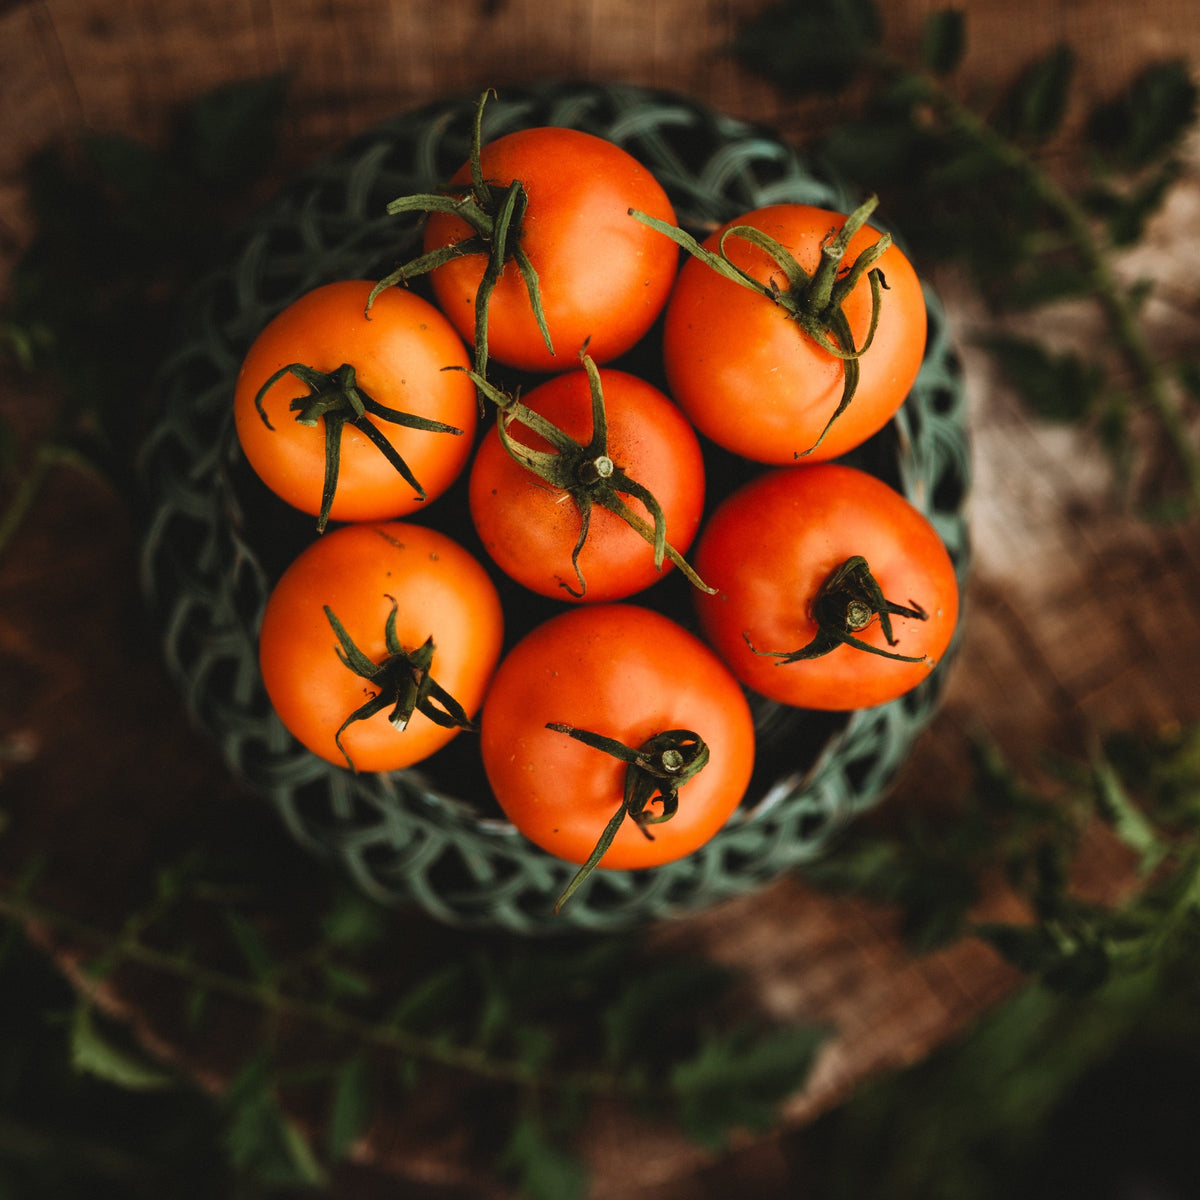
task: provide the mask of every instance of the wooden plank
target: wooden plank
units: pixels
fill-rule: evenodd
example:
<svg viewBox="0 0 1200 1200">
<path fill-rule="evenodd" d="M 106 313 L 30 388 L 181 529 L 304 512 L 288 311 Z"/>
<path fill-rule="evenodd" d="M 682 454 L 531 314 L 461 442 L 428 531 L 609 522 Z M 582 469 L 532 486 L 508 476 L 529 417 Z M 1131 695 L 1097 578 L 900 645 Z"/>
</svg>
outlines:
<svg viewBox="0 0 1200 1200">
<path fill-rule="evenodd" d="M 792 104 L 721 52 L 741 20 L 765 6 L 762 0 L 722 0 L 699 7 L 686 0 L 391 0 L 171 0 L 30 0 L 0 9 L 0 281 L 32 230 L 20 173 L 30 151 L 81 126 L 157 139 L 174 105 L 223 81 L 283 69 L 295 73 L 281 171 L 306 162 L 376 119 L 436 97 L 547 77 L 626 80 L 676 89 L 801 136 L 837 113 L 836 101 Z M 961 774 L 968 738 L 983 729 L 1023 767 L 1036 769 L 1042 746 L 1081 749 L 1092 728 L 1161 724 L 1200 716 L 1200 545 L 1196 527 L 1153 529 L 1113 509 L 1096 451 L 1077 435 L 1042 427 L 1023 414 L 979 353 L 967 351 L 978 472 L 972 513 L 977 563 L 968 606 L 968 631 L 941 717 L 920 745 L 889 804 L 921 804 L 933 778 L 943 787 Z M 189 732 L 151 655 L 132 651 L 133 549 L 124 516 L 87 482 L 57 478 L 50 498 L 0 565 L 0 722 L 28 739 L 31 758 L 6 778 L 14 821 L 0 848 L 7 870 L 41 845 L 54 844 L 57 864 L 45 884 L 58 902 L 96 919 L 117 919 L 139 870 L 205 802 L 241 799 L 210 751 Z M 920 960 L 907 953 L 889 912 L 821 895 L 789 881 L 657 932 L 664 948 L 695 948 L 745 972 L 762 1003 L 782 1019 L 830 1022 L 837 1032 L 787 1118 L 796 1125 L 833 1106 L 874 1074 L 920 1059 L 1002 998 L 1016 977 L 983 946 L 969 941 Z M 1013 20 L 1011 0 L 971 0 L 964 86 L 985 86 L 1064 38 L 1078 51 L 1080 94 L 1071 119 L 1154 57 L 1181 54 L 1200 64 L 1200 34 L 1192 2 L 1167 0 L 1136 13 L 1118 0 L 1039 4 L 1036 20 Z M 598 1195 L 684 1197 L 705 1159 L 675 1136 L 650 1131 L 627 1112 L 601 1110 L 585 1138 Z M 1199 317 L 1190 287 L 1200 239 L 1199 154 L 1188 164 L 1188 182 L 1125 268 L 1167 281 L 1152 316 L 1163 346 L 1194 338 Z M 409 1179 L 481 1183 L 464 1155 L 464 1135 L 441 1112 L 411 1138 L 383 1129 L 363 1154 Z M 218 1086 L 231 1059 L 181 1037 L 154 982 L 121 980 L 107 995 L 158 1052 L 176 1056 L 207 1085 Z M 887 6 L 889 46 L 911 48 L 935 0 L 897 0 Z M 1088 859 L 1089 885 L 1103 895 L 1122 884 L 1121 857 L 1098 845 Z M 964 342 L 986 315 L 949 279 L 939 282 Z M 1050 335 L 1087 344 L 1101 335 L 1086 314 L 1063 312 L 1049 326 Z M 0 407 L 23 413 L 14 381 L 0 378 Z M 985 902 L 994 914 L 1011 913 L 1012 898 L 997 889 Z M 77 947 L 58 945 L 68 966 Z"/>
</svg>

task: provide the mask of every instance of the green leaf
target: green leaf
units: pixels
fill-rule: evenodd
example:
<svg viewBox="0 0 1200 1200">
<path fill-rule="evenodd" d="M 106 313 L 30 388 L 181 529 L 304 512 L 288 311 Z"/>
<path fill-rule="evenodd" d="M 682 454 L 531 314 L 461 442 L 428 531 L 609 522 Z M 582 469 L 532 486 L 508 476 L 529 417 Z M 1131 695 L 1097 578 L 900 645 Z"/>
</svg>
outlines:
<svg viewBox="0 0 1200 1200">
<path fill-rule="evenodd" d="M 360 950 L 379 943 L 387 936 L 388 924 L 386 913 L 381 906 L 362 894 L 347 887 L 340 887 L 334 894 L 329 909 L 322 918 L 321 929 L 326 939 L 334 945 L 351 950 Z"/>
<path fill-rule="evenodd" d="M 362 972 L 354 971 L 329 961 L 323 961 L 319 967 L 332 996 L 350 996 L 364 998 L 371 996 L 375 990 L 375 985 L 371 978 Z"/>
<path fill-rule="evenodd" d="M 650 1054 L 661 1041 L 664 1026 L 684 1014 L 693 1013 L 727 993 L 732 980 L 729 971 L 707 960 L 689 959 L 669 960 L 645 966 L 630 975 L 622 989 L 603 1009 L 606 1057 L 611 1062 L 624 1062 Z"/>
<path fill-rule="evenodd" d="M 78 1072 L 91 1075 L 122 1088 L 137 1091 L 156 1090 L 173 1087 L 175 1082 L 170 1074 L 148 1063 L 142 1058 L 115 1045 L 98 1031 L 93 1020 L 91 1006 L 81 1000 L 76 1006 L 70 1029 L 70 1055 L 73 1068 Z"/>
<path fill-rule="evenodd" d="M 1095 991 L 1109 981 L 1111 974 L 1111 961 L 1104 943 L 1084 927 L 1072 929 L 1067 933 L 1043 924 L 1026 927 L 986 923 L 977 927 L 976 933 L 1021 971 L 1038 976 L 1051 991 L 1067 995 L 1082 996 Z"/>
<path fill-rule="evenodd" d="M 1093 412 L 1099 400 L 1105 380 L 1105 372 L 1100 364 L 1086 362 L 1077 354 L 1070 352 L 1055 354 L 1035 340 L 998 334 L 980 338 L 979 343 L 993 355 L 1003 373 L 1033 412 L 1044 419 L 1059 422 L 1079 422 Z"/>
<path fill-rule="evenodd" d="M 509 1032 L 515 1023 L 509 996 L 498 979 L 485 976 L 483 990 L 480 996 L 472 1038 L 473 1044 L 481 1048 L 492 1047 Z"/>
<path fill-rule="evenodd" d="M 356 1056 L 343 1064 L 336 1075 L 327 1132 L 327 1153 L 332 1162 L 343 1159 L 367 1129 L 372 1113 L 372 1089 L 368 1066 L 363 1056 Z"/>
<path fill-rule="evenodd" d="M 936 75 L 944 76 L 953 72 L 960 64 L 966 48 L 966 21 L 964 12 L 956 9 L 945 9 L 934 13 L 927 19 L 924 28 L 923 58 L 930 71 Z"/>
<path fill-rule="evenodd" d="M 417 981 L 393 1006 L 388 1019 L 389 1024 L 416 1032 L 425 1032 L 445 1025 L 447 1021 L 460 1011 L 463 994 L 467 990 L 464 983 L 465 972 L 461 963 L 453 962 Z"/>
<path fill-rule="evenodd" d="M 988 942 L 1007 960 L 1023 972 L 1029 974 L 1038 974 L 1058 962 L 1061 957 L 1061 950 L 1047 935 L 1043 928 L 1037 925 L 1021 926 L 1003 924 L 983 923 L 975 928 L 976 935 Z"/>
<path fill-rule="evenodd" d="M 515 1047 L 517 1059 L 532 1075 L 536 1075 L 551 1059 L 556 1046 L 556 1039 L 551 1031 L 542 1026 L 532 1025 L 520 1025 L 511 1031 Z"/>
<path fill-rule="evenodd" d="M 1139 854 L 1139 871 L 1147 876 L 1162 862 L 1168 851 L 1168 847 L 1141 809 L 1132 801 L 1112 764 L 1101 758 L 1093 764 L 1093 775 L 1098 805 L 1101 813 L 1122 842 Z"/>
<path fill-rule="evenodd" d="M 1186 360 L 1177 365 L 1177 378 L 1188 394 L 1194 400 L 1200 400 L 1200 361 L 1194 360 Z"/>
<path fill-rule="evenodd" d="M 1136 795 L 1143 810 L 1154 814 L 1159 823 L 1178 827 L 1178 831 L 1193 837 L 1200 831 L 1200 725 L 1189 724 L 1163 732 L 1152 738 L 1129 732 L 1114 734 L 1105 739 L 1102 752 L 1103 761 L 1111 764 L 1126 788 Z"/>
<path fill-rule="evenodd" d="M 503 989 L 514 1011 L 528 1021 L 543 1021 L 560 1012 L 585 1006 L 595 1009 L 605 1004 L 633 978 L 640 976 L 642 964 L 634 959 L 634 940 L 618 937 L 590 938 L 578 942 L 556 942 L 552 953 L 542 946 L 499 947 L 491 957 L 499 959 L 485 967 L 483 959 L 476 967 L 490 987 Z"/>
<path fill-rule="evenodd" d="M 1142 238 L 1147 221 L 1162 208 L 1168 193 L 1183 174 L 1183 163 L 1172 158 L 1166 162 L 1126 198 L 1125 202 L 1109 223 L 1111 239 L 1116 246 L 1131 246 Z"/>
<path fill-rule="evenodd" d="M 1138 170 L 1177 148 L 1183 136 L 1196 119 L 1198 92 L 1185 60 L 1171 60 L 1150 65 L 1136 77 L 1125 91 L 1092 109 L 1086 125 L 1086 136 L 1092 149 L 1112 168 L 1127 171 Z"/>
<path fill-rule="evenodd" d="M 1118 393 L 1101 407 L 1096 425 L 1096 433 L 1101 446 L 1113 465 L 1114 477 L 1118 482 L 1129 480 L 1134 462 L 1132 424 L 1132 415 L 1135 405 L 1135 398 L 1125 393 Z"/>
<path fill-rule="evenodd" d="M 970 845 L 966 845 L 972 831 L 965 823 L 947 834 L 933 833 L 914 824 L 906 828 L 903 838 L 859 836 L 851 838 L 822 860 L 804 866 L 804 877 L 821 888 L 868 897 L 877 902 L 901 907 L 904 938 L 919 953 L 944 945 L 961 934 L 965 916 L 980 896 Z"/>
<path fill-rule="evenodd" d="M 326 1177 L 307 1140 L 293 1121 L 282 1113 L 273 1095 L 272 1063 L 264 1052 L 251 1060 L 234 1080 L 224 1100 L 227 1122 L 224 1140 L 230 1164 L 267 1184 L 278 1187 L 324 1186 Z"/>
<path fill-rule="evenodd" d="M 224 910 L 224 916 L 228 927 L 246 963 L 255 979 L 261 983 L 270 983 L 278 973 L 278 968 L 265 942 L 255 928 L 239 914 L 230 910 Z"/>
<path fill-rule="evenodd" d="M 421 1081 L 421 1070 L 416 1060 L 412 1058 L 402 1058 L 395 1061 L 396 1071 L 396 1080 L 399 1086 L 406 1092 L 415 1092 Z"/>
<path fill-rule="evenodd" d="M 52 344 L 53 337 L 50 331 L 45 325 L 34 322 L 28 325 L 7 321 L 0 321 L 0 349 L 4 349 L 22 372 L 31 373 L 38 367 L 44 352 Z"/>
<path fill-rule="evenodd" d="M 744 24 L 733 41 L 732 52 L 749 68 L 793 95 L 840 91 L 848 85 L 882 37 L 878 10 L 871 0 L 781 0 Z"/>
<path fill-rule="evenodd" d="M 514 1126 L 499 1162 L 500 1170 L 518 1183 L 522 1196 L 528 1200 L 583 1200 L 587 1189 L 587 1171 L 576 1156 L 550 1140 L 544 1124 L 530 1113 L 520 1115 Z"/>
<path fill-rule="evenodd" d="M 274 1177 L 283 1186 L 300 1186 L 312 1188 L 323 1188 L 327 1186 L 328 1180 L 326 1173 L 314 1154 L 308 1140 L 295 1122 L 276 1113 L 283 1157 L 279 1165 L 278 1174 Z M 263 1173 L 260 1166 L 259 1173 Z"/>
<path fill-rule="evenodd" d="M 1069 46 L 1061 44 L 1039 59 L 1028 65 L 1015 80 L 996 118 L 996 124 L 1012 137 L 1037 143 L 1044 142 L 1059 130 L 1066 112 L 1069 89 L 1075 67 L 1075 54 Z"/>
<path fill-rule="evenodd" d="M 87 133 L 83 140 L 83 147 L 89 161 L 98 174 L 98 181 L 118 202 L 113 217 L 123 223 L 139 220 L 159 219 L 176 194 L 182 200 L 183 184 L 161 155 L 146 145 L 121 133 Z"/>
<path fill-rule="evenodd" d="M 276 146 L 279 122 L 284 110 L 289 81 L 287 74 L 224 83 L 198 99 L 180 115 L 176 136 L 178 149 L 191 175 L 201 182 L 226 189 L 241 188 L 260 176 L 271 159 Z"/>
<path fill-rule="evenodd" d="M 690 1138 L 713 1151 L 723 1147 L 733 1129 L 742 1128 L 762 1133 L 775 1125 L 780 1104 L 803 1087 L 818 1049 L 827 1035 L 823 1030 L 800 1026 L 779 1028 L 765 1033 L 747 1023 L 706 1039 L 696 1056 L 673 1067 L 669 1082 L 677 1103 L 680 1122 Z"/>
<path fill-rule="evenodd" d="M 1146 223 L 1162 207 L 1167 195 L 1182 174 L 1183 165 L 1178 159 L 1169 159 L 1140 181 L 1136 187 L 1118 188 L 1099 183 L 1087 189 L 1081 197 L 1088 210 L 1107 221 L 1111 241 L 1117 246 L 1132 245 L 1142 237 Z"/>
<path fill-rule="evenodd" d="M 1017 272 L 1004 292 L 1003 303 L 1009 311 L 1023 311 L 1060 301 L 1085 298 L 1094 294 L 1094 279 L 1088 271 L 1068 263 L 1060 264 L 1037 264 L 1030 269 Z"/>
<path fill-rule="evenodd" d="M 199 1029 L 209 997 L 208 990 L 199 986 L 193 986 L 188 991 L 186 997 L 184 1018 L 186 1027 L 191 1033 Z"/>
<path fill-rule="evenodd" d="M 871 190 L 882 191 L 911 182 L 915 163 L 924 165 L 930 139 L 928 133 L 913 127 L 906 107 L 899 112 L 891 106 L 875 105 L 860 121 L 846 121 L 836 124 L 823 135 L 817 145 L 818 157 L 838 175 L 859 181 Z"/>
</svg>

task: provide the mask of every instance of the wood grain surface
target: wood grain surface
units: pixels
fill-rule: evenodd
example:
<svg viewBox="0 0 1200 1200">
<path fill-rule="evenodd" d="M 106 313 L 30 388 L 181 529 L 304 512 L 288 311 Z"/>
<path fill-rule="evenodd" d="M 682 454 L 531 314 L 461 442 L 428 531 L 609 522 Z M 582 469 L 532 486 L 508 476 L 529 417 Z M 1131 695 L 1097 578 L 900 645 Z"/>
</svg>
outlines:
<svg viewBox="0 0 1200 1200">
<path fill-rule="evenodd" d="M 835 115 L 834 101 L 792 105 L 723 52 L 739 22 L 764 6 L 759 0 L 313 0 L 32 0 L 0 4 L 0 288 L 32 228 L 22 169 L 31 152 L 82 127 L 161 138 L 173 106 L 219 82 L 284 70 L 293 75 L 280 173 L 304 164 L 377 119 L 437 97 L 544 78 L 619 80 L 673 88 L 801 138 Z M 955 278 L 936 279 L 965 355 L 976 475 L 971 514 L 976 563 L 966 608 L 967 632 L 941 715 L 919 744 L 888 804 L 920 804 L 961 779 L 969 739 L 986 732 L 1020 765 L 1034 770 L 1042 747 L 1081 750 L 1095 729 L 1162 726 L 1200 716 L 1200 542 L 1196 525 L 1152 527 L 1115 507 L 1101 460 L 1083 435 L 1032 422 L 971 343 L 985 316 Z M 139 618 L 130 527 L 121 507 L 87 478 L 59 472 L 43 505 L 0 564 L 0 736 L 24 747 L 23 760 L 0 780 L 13 822 L 0 850 L 5 871 L 44 844 L 56 846 L 47 886 L 63 906 L 96 919 L 115 919 L 137 867 L 185 839 L 190 818 L 203 804 L 244 804 L 210 749 L 188 729 L 151 648 L 136 650 Z M 806 1090 L 787 1107 L 790 1124 L 807 1122 L 880 1072 L 921 1059 L 1006 995 L 1016 976 L 980 943 L 966 941 L 924 958 L 906 952 L 889 911 L 818 894 L 793 880 L 654 932 L 664 947 L 697 949 L 748 973 L 764 1006 L 781 1018 L 830 1024 L 835 1031 Z M 1181 55 L 1200 66 L 1200 29 L 1193 2 L 1162 0 L 1135 10 L 1118 0 L 973 0 L 965 4 L 972 40 L 963 75 L 983 87 L 1065 38 L 1079 54 L 1078 104 L 1097 99 L 1153 58 Z M 710 1159 L 616 1109 L 598 1113 L 584 1139 L 598 1197 L 684 1198 Z M 1188 283 L 1200 262 L 1200 153 L 1194 153 L 1173 199 L 1124 269 L 1165 279 L 1149 317 L 1165 347 L 1197 337 L 1200 308 Z M 382 1120 L 360 1156 L 400 1177 L 485 1191 L 449 1130 L 415 1145 Z M 181 1042 L 157 1008 L 154 987 L 118 979 L 105 995 L 161 1054 L 177 1058 L 214 1088 L 224 1076 L 219 1052 Z M 1103 335 L 1084 310 L 1066 307 L 1044 316 L 1038 331 L 1059 344 L 1085 347 Z M 1124 886 L 1124 860 L 1100 841 L 1086 855 L 1084 884 L 1102 894 Z M 889 43 L 908 48 L 934 3 L 899 0 L 884 5 Z M 18 423 L 37 425 L 38 400 L 0 378 L 0 407 Z M 994 914 L 1011 912 L 1014 900 L 999 891 L 985 901 Z M 69 968 L 72 946 L 55 943 Z"/>
</svg>

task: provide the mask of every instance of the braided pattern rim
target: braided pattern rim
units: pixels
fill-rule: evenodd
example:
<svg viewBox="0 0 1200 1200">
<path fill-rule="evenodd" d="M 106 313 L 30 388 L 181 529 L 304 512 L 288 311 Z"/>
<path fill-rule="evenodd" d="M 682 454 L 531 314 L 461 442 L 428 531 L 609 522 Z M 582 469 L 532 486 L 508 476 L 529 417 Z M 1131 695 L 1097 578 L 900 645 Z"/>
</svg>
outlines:
<svg viewBox="0 0 1200 1200">
<path fill-rule="evenodd" d="M 898 701 L 807 727 L 795 712 L 751 696 L 761 739 L 776 739 L 787 768 L 756 784 L 724 830 L 690 857 L 647 871 L 597 871 L 557 918 L 552 903 L 576 869 L 533 847 L 506 821 L 448 793 L 420 769 L 356 777 L 299 747 L 274 716 L 257 671 L 257 628 L 273 579 L 255 536 L 253 514 L 236 482 L 241 463 L 229 413 L 233 382 L 246 349 L 264 323 L 304 291 L 337 277 L 377 278 L 415 247 L 419 226 L 383 214 L 393 196 L 435 188 L 466 156 L 475 99 L 463 97 L 402 116 L 372 130 L 292 182 L 236 239 L 228 257 L 190 294 L 178 344 L 162 365 L 157 386 L 162 415 L 143 449 L 143 474 L 153 514 L 143 540 L 141 574 L 147 604 L 161 624 L 166 663 L 193 722 L 215 739 L 232 773 L 273 804 L 290 835 L 317 854 L 332 859 L 369 895 L 385 903 L 412 902 L 447 924 L 532 934 L 586 929 L 600 931 L 681 915 L 759 887 L 820 854 L 846 822 L 878 801 L 937 706 L 946 666 Z M 676 206 L 680 223 L 698 233 L 753 207 L 790 200 L 849 212 L 850 195 L 772 134 L 676 95 L 630 86 L 555 84 L 520 91 L 488 102 L 484 137 L 531 125 L 567 125 L 598 134 L 624 146 L 654 171 Z M 927 287 L 930 330 L 924 365 L 908 400 L 882 438 L 895 485 L 934 522 L 965 586 L 970 555 L 963 509 L 971 479 L 961 372 L 938 299 Z M 791 749 L 805 738 L 819 747 L 805 760 Z"/>
</svg>

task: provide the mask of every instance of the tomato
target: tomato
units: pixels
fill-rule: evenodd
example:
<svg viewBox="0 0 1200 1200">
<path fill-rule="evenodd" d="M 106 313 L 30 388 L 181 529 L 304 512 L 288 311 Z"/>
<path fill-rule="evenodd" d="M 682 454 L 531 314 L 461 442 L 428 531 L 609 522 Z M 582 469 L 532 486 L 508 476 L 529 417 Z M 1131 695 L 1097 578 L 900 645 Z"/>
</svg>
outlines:
<svg viewBox="0 0 1200 1200">
<path fill-rule="evenodd" d="M 562 725 L 612 739 L 635 750 L 666 731 L 683 730 L 699 735 L 709 750 L 707 763 L 678 788 L 678 809 L 669 819 L 645 827 L 624 818 L 599 866 L 618 869 L 652 867 L 690 854 L 720 830 L 744 795 L 754 760 L 754 725 L 743 691 L 713 653 L 699 639 L 663 615 L 637 605 L 617 604 L 572 608 L 535 627 L 501 661 L 485 701 L 480 721 L 483 764 L 497 800 L 518 830 L 549 853 L 572 863 L 585 863 L 623 802 L 626 763 L 547 724 Z"/>
<path fill-rule="evenodd" d="M 541 127 L 507 133 L 481 148 L 479 167 L 494 197 L 515 181 L 522 183 L 527 203 L 515 235 L 509 234 L 535 270 L 553 355 L 538 328 L 525 279 L 514 260 L 507 261 L 488 302 L 487 350 L 497 361 L 528 371 L 547 372 L 567 368 L 586 341 L 596 362 L 609 361 L 632 347 L 649 329 L 666 303 L 678 266 L 678 249 L 629 215 L 631 206 L 671 222 L 675 212 L 665 192 L 651 172 L 621 147 L 595 135 L 569 128 Z M 439 305 L 467 341 L 474 341 L 476 300 L 488 261 L 485 253 L 470 253 L 435 269 L 430 277 Z M 472 225 L 452 213 L 432 212 L 423 235 L 426 252 L 464 243 L 476 235 Z M 450 179 L 450 189 L 466 187 L 472 180 L 470 162 Z"/>
<path fill-rule="evenodd" d="M 387 771 L 409 766 L 444 746 L 458 733 L 462 722 L 442 726 L 436 718 L 458 705 L 469 719 L 478 709 L 500 653 L 504 625 L 499 599 L 487 573 L 469 553 L 443 533 L 406 522 L 355 523 L 334 529 L 307 547 L 284 572 L 270 595 L 263 617 L 259 648 L 262 676 L 270 699 L 281 721 L 302 744 L 327 761 L 365 771 Z M 427 674 L 435 681 L 431 704 L 418 705 L 402 731 L 388 721 L 392 704 L 383 679 L 367 680 L 342 661 L 354 653 L 339 639 L 331 615 L 341 624 L 352 645 L 374 665 L 390 659 L 386 634 L 391 620 L 395 637 L 404 651 L 416 654 L 432 639 L 432 655 Z M 406 687 L 422 678 L 397 659 L 400 685 Z M 362 719 L 348 720 L 366 704 L 380 709 Z"/>
<path fill-rule="evenodd" d="M 488 555 L 510 576 L 540 595 L 601 602 L 623 598 L 652 584 L 675 562 L 679 566 L 699 527 L 705 495 L 704 461 L 696 434 L 677 407 L 657 388 L 637 376 L 610 368 L 596 368 L 585 359 L 585 369 L 547 378 L 523 398 L 525 408 L 545 418 L 573 441 L 573 447 L 557 455 L 553 463 L 567 487 L 538 476 L 506 451 L 499 432 L 504 413 L 482 439 L 470 472 L 468 494 L 473 521 Z M 667 542 L 672 547 L 656 566 L 654 545 L 616 512 L 603 506 L 602 496 L 615 490 L 643 525 L 653 525 L 652 509 L 626 489 L 625 479 L 647 488 L 662 509 Z M 550 450 L 551 443 L 517 419 L 506 425 L 509 438 L 536 451 Z M 582 527 L 581 505 L 589 513 L 586 540 L 573 562 Z M 607 425 L 603 447 L 592 443 L 598 420 Z M 606 461 L 610 475 L 601 476 L 595 464 Z M 602 413 L 596 409 L 594 387 L 599 387 Z"/>
<path fill-rule="evenodd" d="M 368 281 L 340 281 L 313 289 L 286 308 L 263 329 L 248 351 L 235 385 L 234 414 L 238 437 L 250 466 L 277 495 L 303 512 L 340 521 L 380 520 L 406 515 L 444 492 L 464 468 L 472 447 L 478 409 L 474 386 L 462 372 L 442 369 L 469 365 L 466 347 L 449 322 L 428 301 L 401 289 L 389 289 L 376 299 L 368 319 L 363 313 L 373 285 Z M 339 392 L 336 374 L 345 363 L 353 368 L 356 387 L 374 403 L 360 419 L 343 403 L 311 424 L 302 423 L 292 401 L 309 396 L 310 388 L 288 367 L 297 364 L 327 375 L 330 392 Z M 331 503 L 322 503 L 327 483 L 327 432 L 340 451 Z M 374 405 L 444 426 L 430 430 L 397 424 Z M 379 444 L 380 439 L 401 459 L 412 478 L 408 480 Z M 261 389 L 277 375 L 261 397 L 261 412 L 256 401 Z"/>
<path fill-rule="evenodd" d="M 924 681 L 947 648 L 956 626 L 959 604 L 955 570 L 941 539 L 924 515 L 886 483 L 862 471 L 838 463 L 770 469 L 728 497 L 710 517 L 696 547 L 695 564 L 717 593 L 694 597 L 702 633 L 743 684 L 784 704 L 816 709 L 846 710 L 879 705 Z M 883 615 L 869 613 L 861 570 L 851 569 L 843 584 L 851 599 L 839 601 L 831 588 L 820 601 L 822 587 L 842 566 L 864 559 L 883 599 L 894 607 L 886 616 L 895 644 L 889 644 Z M 863 641 L 871 650 L 823 638 L 832 648 L 816 657 L 787 660 L 818 637 L 818 618 L 827 608 L 830 627 Z M 909 662 L 882 656 L 881 651 L 917 660 Z"/>
<path fill-rule="evenodd" d="M 847 366 L 803 331 L 782 304 L 723 275 L 698 256 L 684 262 L 665 317 L 663 352 L 670 392 L 698 429 L 718 444 L 753 461 L 790 464 L 801 454 L 816 462 L 840 456 L 881 428 L 904 401 L 922 363 L 926 333 L 926 312 L 920 280 L 902 252 L 891 244 L 873 265 L 887 283 L 880 293 L 878 324 L 870 345 L 858 361 L 858 382 L 848 406 L 824 432 L 842 402 Z M 781 204 L 760 208 L 722 226 L 701 244 L 714 254 L 723 246 L 727 259 L 762 284 L 788 289 L 786 273 L 764 248 L 739 235 L 722 236 L 734 226 L 747 226 L 771 236 L 810 276 L 817 271 L 824 242 L 847 222 L 844 215 L 807 205 Z M 856 348 L 862 348 L 871 325 L 872 291 L 869 271 L 853 285 L 841 306 Z M 881 234 L 864 224 L 849 239 L 842 261 L 849 265 L 879 240 Z M 831 338 L 845 350 L 846 340 Z"/>
</svg>

